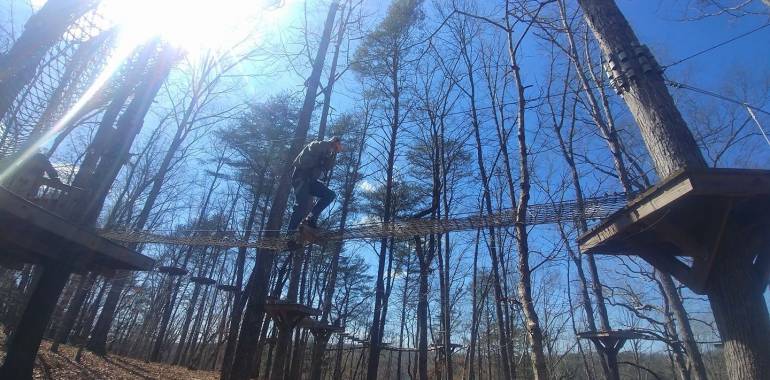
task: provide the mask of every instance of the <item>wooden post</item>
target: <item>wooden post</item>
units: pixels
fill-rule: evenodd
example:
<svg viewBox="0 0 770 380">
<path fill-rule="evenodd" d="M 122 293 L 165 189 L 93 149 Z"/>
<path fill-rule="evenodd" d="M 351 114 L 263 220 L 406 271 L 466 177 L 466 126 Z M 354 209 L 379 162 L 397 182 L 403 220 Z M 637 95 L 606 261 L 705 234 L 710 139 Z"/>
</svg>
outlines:
<svg viewBox="0 0 770 380">
<path fill-rule="evenodd" d="M 312 380 L 320 380 L 322 373 L 322 366 L 325 352 L 331 333 L 323 331 L 314 333 L 314 342 L 311 355 L 310 378 Z"/>
<path fill-rule="evenodd" d="M 256 354 L 258 337 L 264 314 L 264 304 L 267 297 L 269 274 L 272 269 L 274 253 L 269 250 L 260 249 L 257 254 L 257 260 L 256 269 L 252 271 L 243 295 L 248 301 L 243 317 L 243 321 L 238 336 L 238 341 L 231 356 L 226 351 L 222 366 L 221 375 L 222 380 L 234 380 L 247 379 L 254 371 L 252 359 Z M 272 237 L 276 235 L 274 231 L 280 229 L 288 200 L 291 185 L 290 180 L 291 160 L 303 147 L 310 125 L 313 110 L 323 68 L 331 37 L 331 32 L 339 5 L 336 1 L 330 5 L 318 51 L 313 64 L 313 69 L 307 81 L 307 87 L 302 109 L 299 115 L 296 128 L 289 152 L 291 156 L 283 168 L 273 197 L 269 215 L 265 227 L 265 237 Z"/>
<path fill-rule="evenodd" d="M 70 333 L 75 325 L 76 320 L 81 313 L 81 309 L 88 295 L 96 280 L 97 276 L 96 272 L 92 272 L 87 275 L 82 277 L 74 297 L 68 307 L 65 315 L 54 335 L 54 339 L 51 348 L 51 352 L 57 352 L 61 343 L 67 343 Z"/>
<path fill-rule="evenodd" d="M 664 178 L 681 168 L 695 169 L 706 167 L 705 161 L 665 85 L 659 67 L 647 48 L 641 45 L 627 21 L 613 0 L 578 0 L 587 20 L 597 39 L 607 63 L 605 67 L 617 92 L 623 96 L 638 125 L 659 177 Z M 717 248 L 715 266 L 707 292 L 724 345 L 724 353 L 728 376 L 732 379 L 764 379 L 770 375 L 770 319 L 763 295 L 765 285 L 752 266 L 751 235 L 747 229 L 740 231 L 726 231 L 723 243 Z"/>
<path fill-rule="evenodd" d="M 36 302 L 28 302 L 23 313 L 25 317 L 21 319 L 12 337 L 6 346 L 7 355 L 3 365 L 0 369 L 0 379 L 31 379 L 36 356 L 45 330 L 62 291 L 70 275 L 71 271 L 60 263 L 43 263 L 41 277 L 28 300 Z"/>
<path fill-rule="evenodd" d="M 289 323 L 277 323 L 278 331 L 275 360 L 272 365 L 271 380 L 282 380 L 284 377 L 284 368 L 286 365 L 286 360 L 290 354 L 291 339 L 296 323 L 287 322 Z M 291 250 L 291 258 L 292 262 L 287 296 L 287 300 L 296 304 L 298 297 L 298 288 L 300 279 L 302 263 L 305 249 Z"/>
</svg>

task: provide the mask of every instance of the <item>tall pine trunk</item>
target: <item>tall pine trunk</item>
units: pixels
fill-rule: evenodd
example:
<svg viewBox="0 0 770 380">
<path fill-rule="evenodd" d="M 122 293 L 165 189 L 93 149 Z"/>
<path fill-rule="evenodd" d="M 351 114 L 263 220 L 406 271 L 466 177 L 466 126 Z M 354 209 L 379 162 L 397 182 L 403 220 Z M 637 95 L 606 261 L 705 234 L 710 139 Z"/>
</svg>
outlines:
<svg viewBox="0 0 770 380">
<path fill-rule="evenodd" d="M 247 379 L 254 371 L 254 365 L 253 360 L 257 350 L 259 332 L 264 316 L 264 305 L 267 296 L 269 276 L 273 266 L 274 252 L 266 249 L 260 249 L 257 253 L 257 262 L 244 291 L 248 303 L 246 307 L 235 350 L 231 358 L 225 357 L 222 367 L 221 376 L 222 380 L 236 380 Z M 319 48 L 313 64 L 312 72 L 307 81 L 307 88 L 292 142 L 273 197 L 269 215 L 265 227 L 264 237 L 273 237 L 277 235 L 276 231 L 280 230 L 288 200 L 289 191 L 291 186 L 291 162 L 303 147 L 309 128 L 318 88 L 326 54 L 330 43 L 331 32 L 339 3 L 333 2 L 329 8 Z M 232 329 L 239 326 L 231 326 Z"/>
<path fill-rule="evenodd" d="M 755 278 L 752 257 L 745 247 L 745 238 L 740 238 L 732 231 L 725 231 L 724 244 L 716 254 L 715 267 L 721 268 L 710 277 L 711 285 L 707 291 L 717 325 L 724 342 L 724 354 L 729 377 L 736 379 L 762 379 L 770 372 L 770 342 L 765 337 L 770 336 L 770 319 L 763 294 L 763 287 L 757 286 Z M 638 125 L 659 177 L 664 178 L 682 168 L 701 169 L 707 166 L 692 135 L 677 108 L 660 74 L 654 71 L 648 72 L 636 60 L 631 59 L 628 64 L 638 75 L 634 78 L 626 78 L 621 89 L 623 97 Z M 580 5 L 605 57 L 615 61 L 618 54 L 632 51 L 640 42 L 613 0 L 578 0 Z"/>
</svg>

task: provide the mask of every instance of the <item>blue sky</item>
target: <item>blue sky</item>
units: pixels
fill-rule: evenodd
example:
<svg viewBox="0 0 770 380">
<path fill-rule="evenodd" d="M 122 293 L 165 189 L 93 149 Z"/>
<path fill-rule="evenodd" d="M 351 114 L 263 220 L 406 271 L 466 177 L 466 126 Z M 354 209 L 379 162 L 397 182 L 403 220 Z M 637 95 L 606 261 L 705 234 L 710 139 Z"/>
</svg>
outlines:
<svg viewBox="0 0 770 380">
<path fill-rule="evenodd" d="M 745 16 L 738 19 L 727 16 L 710 17 L 695 21 L 682 21 L 682 15 L 676 1 L 634 0 L 619 0 L 617 3 L 631 24 L 641 41 L 651 47 L 661 64 L 666 64 L 701 50 L 767 23 L 770 21 L 769 17 L 753 16 Z M 701 87 L 717 85 L 725 68 L 737 65 L 757 75 L 770 69 L 770 27 L 698 57 L 670 70 L 669 75 L 674 78 L 684 70 L 697 68 L 698 73 L 695 79 Z"/>
<path fill-rule="evenodd" d="M 666 64 L 704 49 L 768 22 L 768 17 L 746 16 L 738 19 L 725 16 L 707 18 L 697 21 L 680 21 L 684 16 L 680 8 L 680 2 L 671 0 L 617 0 L 618 4 L 632 25 L 640 40 L 651 48 L 661 64 Z M 770 26 L 768 28 L 670 69 L 667 74 L 672 80 L 680 80 L 693 85 L 718 92 L 725 72 L 735 67 L 741 67 L 751 78 L 759 78 L 770 72 Z M 304 78 L 291 73 L 250 83 L 244 89 L 255 102 L 282 91 L 302 91 Z M 310 21 L 311 27 L 319 32 L 325 11 L 326 0 L 321 5 L 311 0 L 311 8 L 315 16 Z M 336 109 L 342 110 L 350 106 L 350 100 L 341 94 L 335 94 L 334 100 Z M 388 2 L 367 0 L 367 9 L 377 9 L 380 15 L 385 11 Z M 343 92 L 356 92 L 355 86 L 338 86 L 337 90 Z M 752 104 L 767 108 L 768 99 L 758 99 Z M 347 72 L 344 80 L 348 83 L 355 83 L 353 72 Z M 365 257 L 373 264 L 376 255 L 365 253 Z M 466 241 L 466 235 L 455 235 L 456 241 Z M 295 22 L 301 18 L 301 12 L 296 12 Z M 377 20 L 369 20 L 370 25 L 376 24 Z M 292 5 L 296 6 L 302 1 L 295 1 Z"/>
</svg>

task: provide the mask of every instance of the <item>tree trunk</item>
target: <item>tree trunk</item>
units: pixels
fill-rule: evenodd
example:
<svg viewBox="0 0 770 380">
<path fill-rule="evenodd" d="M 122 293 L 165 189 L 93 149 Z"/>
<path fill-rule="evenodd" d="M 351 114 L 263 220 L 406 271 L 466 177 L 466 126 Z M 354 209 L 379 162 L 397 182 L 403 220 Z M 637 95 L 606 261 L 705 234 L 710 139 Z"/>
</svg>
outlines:
<svg viewBox="0 0 770 380">
<path fill-rule="evenodd" d="M 243 279 L 247 248 L 248 247 L 239 247 L 235 265 L 236 275 L 235 283 L 236 289 L 234 293 L 232 304 L 232 308 L 226 342 L 222 360 L 221 375 L 224 378 L 229 369 L 224 365 L 227 363 L 232 363 L 232 358 L 235 350 L 235 346 L 241 322 L 241 318 L 245 304 L 245 295 L 243 290 Z M 258 195 L 255 195 L 244 229 L 244 240 L 250 240 L 253 233 L 254 224 L 259 201 Z M 263 183 L 265 173 L 260 174 L 260 191 Z"/>
<path fill-rule="evenodd" d="M 23 316 L 11 337 L 6 340 L 6 356 L 3 365 L 0 369 L 0 379 L 32 379 L 35 360 L 42 338 L 58 298 L 70 275 L 71 271 L 60 263 L 41 263 L 42 272 L 40 280 L 32 291 L 29 299 L 39 302 L 28 302 L 24 309 Z"/>
<path fill-rule="evenodd" d="M 198 298 L 200 294 L 201 284 L 195 283 L 183 323 L 181 333 L 180 339 L 178 343 L 176 353 L 172 362 L 174 365 L 178 365 L 182 361 L 187 341 L 189 331 L 198 303 Z"/>
<path fill-rule="evenodd" d="M 389 146 L 387 154 L 386 175 L 383 223 L 389 223 L 391 219 L 395 161 L 397 142 L 397 136 L 401 121 L 400 116 L 400 106 L 401 96 L 399 80 L 400 51 L 397 46 L 391 51 L 392 65 L 390 75 L 390 80 L 392 100 L 392 115 Z M 375 289 L 375 297 L 373 317 L 369 335 L 369 353 L 366 380 L 376 380 L 378 376 L 378 371 L 382 338 L 381 334 L 382 324 L 384 320 L 383 313 L 383 305 L 385 301 L 385 286 L 384 282 L 385 262 L 390 239 L 384 237 L 380 242 L 378 265 Z"/>
<path fill-rule="evenodd" d="M 94 327 L 90 338 L 86 348 L 95 354 L 103 356 L 107 354 L 106 343 L 110 327 L 114 318 L 118 303 L 127 281 L 127 272 L 118 271 L 115 278 L 110 282 L 110 288 L 104 305 L 97 321 Z"/>
<path fill-rule="evenodd" d="M 143 206 L 132 227 L 135 230 L 141 230 L 145 227 L 151 212 L 160 193 L 166 177 L 173 164 L 173 160 L 175 156 L 188 134 L 191 123 L 198 105 L 201 93 L 197 91 L 192 94 L 192 98 L 188 106 L 184 111 L 168 149 L 164 155 L 157 172 L 152 180 L 152 185 Z M 112 286 L 89 343 L 89 350 L 102 355 L 106 354 L 106 344 L 107 334 L 114 318 L 118 299 L 126 286 L 126 282 L 119 273 L 117 280 L 112 281 Z M 128 248 L 135 251 L 139 245 L 135 243 L 129 243 Z M 200 85 L 195 88 L 207 88 L 207 86 Z M 201 82 L 206 76 L 201 74 Z"/>
<path fill-rule="evenodd" d="M 499 271 L 501 266 L 498 255 L 496 231 L 494 227 L 489 227 L 489 250 L 492 263 L 492 277 L 495 300 L 496 321 L 498 325 L 500 351 L 499 356 L 499 363 L 504 379 L 512 379 L 511 363 L 509 361 L 509 338 L 506 332 L 506 323 L 501 305 L 505 300 L 506 296 L 503 292 L 501 284 L 501 277 Z M 468 74 L 469 89 L 467 93 L 471 106 L 471 122 L 475 139 L 477 162 L 483 190 L 482 199 L 483 206 L 488 215 L 493 213 L 488 173 L 484 161 L 483 145 L 481 140 L 480 125 L 476 103 L 476 91 L 472 64 L 466 50 L 462 49 L 463 56 Z"/>
<path fill-rule="evenodd" d="M 346 226 L 350 208 L 354 201 L 354 192 L 356 183 L 358 182 L 360 165 L 363 153 L 365 149 L 365 143 L 367 138 L 368 124 L 366 124 L 361 135 L 361 139 L 358 143 L 358 153 L 354 163 L 348 168 L 346 168 L 346 175 L 344 188 L 345 190 L 340 207 L 340 217 L 339 228 L 342 232 Z M 343 249 L 344 245 L 342 243 L 334 245 L 329 271 L 329 277 L 325 286 L 323 298 L 321 322 L 328 322 L 335 290 L 336 286 L 339 264 L 339 259 Z M 320 380 L 322 375 L 321 370 L 323 355 L 328 339 L 325 341 L 314 341 L 313 354 L 311 361 L 310 380 Z"/>
<path fill-rule="evenodd" d="M 419 284 L 417 310 L 417 333 L 418 341 L 417 346 L 418 360 L 418 380 L 428 380 L 428 343 L 427 339 L 428 329 L 428 278 L 430 270 L 429 252 L 424 252 L 421 238 L 415 236 L 415 249 L 419 262 L 419 273 L 418 282 Z"/>
<path fill-rule="evenodd" d="M 473 264 L 472 269 L 473 270 L 471 288 L 471 307 L 472 307 L 470 339 L 468 351 L 468 361 L 465 367 L 465 372 L 467 376 L 464 374 L 463 379 L 475 380 L 475 362 L 474 364 L 477 346 L 479 322 L 479 309 L 477 305 L 477 301 L 479 288 L 478 283 L 478 258 L 481 232 L 480 228 L 477 232 L 474 242 Z"/>
<path fill-rule="evenodd" d="M 337 70 L 338 60 L 346 28 L 352 13 L 352 9 L 345 15 L 345 8 L 350 5 L 350 0 L 348 0 L 345 5 L 343 5 L 340 11 L 341 15 L 335 45 L 334 53 L 333 53 L 329 71 L 329 76 L 323 92 L 324 96 L 323 104 L 319 123 L 318 136 L 319 139 L 324 139 L 325 134 L 328 121 L 329 110 L 331 105 L 331 98 L 333 91 L 334 85 L 337 79 Z"/>
<path fill-rule="evenodd" d="M 264 305 L 267 294 L 267 284 L 273 263 L 274 253 L 270 250 L 260 249 L 257 254 L 257 263 L 251 274 L 244 293 L 248 301 L 232 362 L 223 362 L 221 376 L 223 380 L 236 380 L 247 379 L 253 371 L 254 364 L 252 360 L 256 352 L 257 340 L 261 323 L 264 317 Z M 299 153 L 303 146 L 308 132 L 325 58 L 330 42 L 331 30 L 333 26 L 338 4 L 334 1 L 330 7 L 318 51 L 313 64 L 313 69 L 307 81 L 307 87 L 302 109 L 299 115 L 295 132 L 289 151 L 287 159 L 276 188 L 267 222 L 265 226 L 265 237 L 276 236 L 275 231 L 280 229 L 287 203 L 290 188 L 291 166 L 292 159 Z M 238 327 L 232 325 L 230 329 Z"/>
<path fill-rule="evenodd" d="M 669 297 L 667 295 L 663 297 L 664 305 L 664 320 L 663 324 L 666 338 L 671 342 L 667 348 L 671 353 L 673 366 L 678 373 L 681 380 L 690 380 L 691 378 L 685 359 L 681 349 L 682 345 L 679 344 L 680 338 L 677 332 L 677 327 L 671 309 L 671 304 L 669 301 Z M 666 275 L 656 271 L 656 281 L 657 284 L 661 293 L 666 294 L 663 283 L 657 276 L 659 274 L 666 276 Z"/>
<path fill-rule="evenodd" d="M 66 30 L 88 11 L 94 8 L 98 1 L 92 0 L 52 0 L 46 2 L 40 9 L 29 18 L 24 27 L 24 31 L 8 52 L 0 56 L 0 119 L 4 119 L 18 94 L 33 78 L 37 68 L 47 52 L 63 35 Z"/>
<path fill-rule="evenodd" d="M 411 265 L 412 261 L 411 257 L 407 257 L 406 267 L 404 269 L 404 282 L 401 302 L 402 306 L 400 320 L 399 343 L 399 348 L 404 348 L 404 337 L 406 325 L 408 294 L 409 294 L 410 274 L 412 270 Z M 403 351 L 399 350 L 397 355 L 396 380 L 402 380 L 402 355 Z"/>
<path fill-rule="evenodd" d="M 707 291 L 716 323 L 719 328 L 721 338 L 724 343 L 724 358 L 729 379 L 752 380 L 767 379 L 770 374 L 770 331 L 770 320 L 766 303 L 763 293 L 766 287 L 753 265 L 751 254 L 746 246 L 746 236 L 736 231 L 725 231 L 724 242 L 716 256 L 713 273 L 710 278 L 710 287 Z"/>
<path fill-rule="evenodd" d="M 149 356 L 149 361 L 158 362 L 161 358 L 161 350 L 165 341 L 166 335 L 174 307 L 178 286 L 174 286 L 175 279 L 171 278 L 168 278 L 168 288 L 166 291 L 166 300 L 164 301 L 164 305 L 162 309 L 163 313 L 161 318 L 160 327 L 156 338 Z"/>
<path fill-rule="evenodd" d="M 53 352 L 58 352 L 59 345 L 63 343 L 67 343 L 68 338 L 75 324 L 77 318 L 81 311 L 82 306 L 85 302 L 89 292 L 96 280 L 96 273 L 93 272 L 89 273 L 87 278 L 82 278 L 79 284 L 76 292 L 68 307 L 65 315 L 54 335 L 54 340 L 50 349 Z"/>
<path fill-rule="evenodd" d="M 289 350 L 291 343 L 291 337 L 294 330 L 295 326 L 276 324 L 278 329 L 278 334 L 274 359 L 272 366 L 271 375 L 272 380 L 284 380 L 284 368 L 287 362 L 288 357 L 290 353 Z M 292 250 L 290 257 L 292 261 L 291 270 L 287 294 L 287 300 L 290 302 L 297 302 L 298 298 L 298 288 L 301 272 L 301 268 L 305 249 L 300 249 L 296 250 Z"/>
<path fill-rule="evenodd" d="M 629 58 L 623 65 L 629 65 L 621 74 L 624 83 L 619 86 L 624 99 L 639 127 L 646 146 L 650 154 L 656 171 L 660 178 L 665 178 L 677 170 L 684 168 L 703 168 L 707 167 L 694 139 L 667 89 L 662 76 L 655 68 L 650 69 L 642 66 L 639 59 Z M 640 45 L 639 41 L 625 18 L 613 0 L 578 0 L 579 3 L 607 61 L 617 62 L 620 67 L 621 55 L 636 57 L 635 47 Z M 650 55 L 648 60 L 655 60 Z"/>
<path fill-rule="evenodd" d="M 508 32 L 508 52 L 518 97 L 517 106 L 517 134 L 519 158 L 519 199 L 516 205 L 516 222 L 514 229 L 518 251 L 518 264 L 519 276 L 518 293 L 522 311 L 525 317 L 526 325 L 530 347 L 530 358 L 535 379 L 544 380 L 548 379 L 548 372 L 545 358 L 542 331 L 534 304 L 531 288 L 531 271 L 529 263 L 529 249 L 527 225 L 527 209 L 530 196 L 530 172 L 527 141 L 526 136 L 526 108 L 525 87 L 522 82 L 521 75 L 521 68 L 517 60 L 512 31 L 513 30 L 506 12 L 506 24 Z M 506 11 L 509 5 L 506 1 Z"/>
<path fill-rule="evenodd" d="M 134 96 L 115 124 L 115 131 L 109 135 L 106 140 L 110 142 L 96 149 L 101 150 L 99 161 L 92 173 L 86 173 L 85 181 L 91 186 L 83 187 L 87 189 L 80 201 L 71 203 L 73 221 L 91 225 L 96 221 L 111 187 L 120 170 L 128 158 L 130 149 L 144 122 L 144 118 L 162 85 L 179 56 L 178 52 L 171 48 L 164 48 L 158 53 L 155 49 L 156 44 L 151 42 L 146 49 L 153 53 L 155 60 L 143 77 L 135 91 Z"/>
<path fill-rule="evenodd" d="M 688 315 L 682 303 L 681 298 L 678 293 L 670 275 L 656 270 L 655 275 L 661 283 L 663 293 L 673 311 L 673 313 L 677 320 L 678 334 L 683 344 L 687 356 L 691 371 L 690 375 L 693 380 L 707 380 L 707 373 L 701 355 L 693 334 Z"/>
<path fill-rule="evenodd" d="M 560 0 L 559 4 L 561 18 L 569 44 L 569 56 L 575 67 L 577 76 L 588 101 L 590 114 L 608 145 L 618 177 L 625 192 L 631 194 L 634 188 L 622 156 L 622 146 L 613 122 L 612 118 L 605 119 L 584 70 L 578 54 L 572 31 L 567 20 L 566 8 L 564 2 Z M 658 276 L 663 286 L 664 296 L 675 311 L 676 318 L 679 322 L 680 335 L 684 341 L 695 379 L 700 380 L 706 378 L 705 367 L 703 363 L 689 323 L 689 318 L 676 291 L 670 275 L 657 271 L 655 276 Z M 589 255 L 588 261 L 600 316 L 603 330 L 609 328 L 608 318 L 601 286 L 593 256 Z M 582 210 L 582 190 L 576 189 L 580 209 Z M 587 232 L 587 226 L 583 218 L 581 225 L 581 233 Z M 573 182 L 578 183 L 579 178 L 573 168 Z M 568 162 L 574 169 L 574 161 Z M 563 150 L 566 145 L 562 144 Z M 571 155 L 568 161 L 572 160 Z"/>
<path fill-rule="evenodd" d="M 770 320 L 762 292 L 764 285 L 760 286 L 755 276 L 751 257 L 740 244 L 745 244 L 746 238 L 734 233 L 727 232 L 726 240 L 715 254 L 716 258 L 715 268 L 720 268 L 712 274 L 710 286 L 707 290 L 714 315 L 725 345 L 724 352 L 728 375 L 734 379 L 758 379 L 766 377 L 770 370 L 770 342 L 762 337 L 770 336 Z M 667 90 L 660 74 L 655 70 L 646 72 L 638 60 L 631 58 L 625 64 L 637 74 L 632 78 L 628 78 L 630 71 L 622 67 L 620 90 L 639 127 L 659 177 L 664 178 L 681 168 L 699 169 L 707 166 L 692 136 Z M 618 63 L 618 53 L 629 54 L 639 42 L 625 18 L 613 0 L 578 0 L 605 56 Z M 654 61 L 654 57 L 648 56 L 647 61 Z"/>
</svg>

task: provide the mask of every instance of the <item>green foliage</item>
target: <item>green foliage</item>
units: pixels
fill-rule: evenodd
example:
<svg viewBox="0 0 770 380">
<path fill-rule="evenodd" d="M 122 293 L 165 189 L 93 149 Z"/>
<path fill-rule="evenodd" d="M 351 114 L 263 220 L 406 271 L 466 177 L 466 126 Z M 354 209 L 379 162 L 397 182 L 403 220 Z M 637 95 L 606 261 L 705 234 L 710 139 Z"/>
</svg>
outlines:
<svg viewBox="0 0 770 380">
<path fill-rule="evenodd" d="M 218 137 L 231 149 L 237 153 L 228 162 L 239 174 L 239 180 L 250 186 L 255 187 L 264 180 L 276 177 L 281 166 L 286 161 L 293 131 L 296 127 L 300 106 L 297 99 L 287 94 L 282 94 L 268 98 L 265 102 L 250 105 L 248 110 L 238 117 L 237 122 L 218 131 Z"/>
<path fill-rule="evenodd" d="M 425 17 L 421 7 L 423 0 L 394 0 L 391 4 L 385 18 L 372 32 L 368 34 L 364 41 L 356 50 L 352 67 L 355 71 L 364 76 L 376 76 L 386 73 L 389 67 L 394 65 L 394 56 L 399 55 L 398 51 L 404 48 L 409 39 L 411 29 Z"/>
<path fill-rule="evenodd" d="M 391 215 L 395 215 L 396 219 L 406 217 L 417 212 L 423 208 L 424 200 L 430 195 L 430 190 L 423 187 L 415 183 L 396 180 L 393 184 L 392 197 L 392 206 Z M 364 192 L 363 196 L 365 204 L 364 208 L 369 211 L 371 215 L 379 219 L 384 218 L 384 209 L 386 191 L 385 186 L 377 186 L 373 190 Z"/>
</svg>

